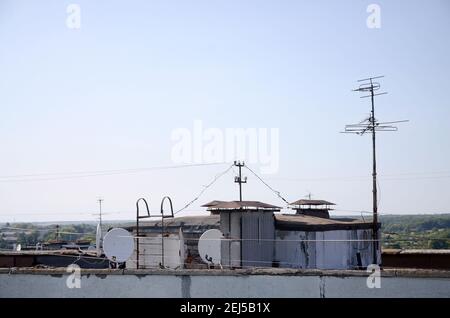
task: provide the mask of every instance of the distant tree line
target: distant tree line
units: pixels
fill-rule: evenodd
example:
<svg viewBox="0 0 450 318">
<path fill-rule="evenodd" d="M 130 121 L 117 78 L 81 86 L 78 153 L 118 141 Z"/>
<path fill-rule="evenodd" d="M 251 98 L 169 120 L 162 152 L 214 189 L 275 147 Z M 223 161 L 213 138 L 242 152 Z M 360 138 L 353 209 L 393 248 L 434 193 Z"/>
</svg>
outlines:
<svg viewBox="0 0 450 318">
<path fill-rule="evenodd" d="M 438 215 L 383 215 L 379 218 L 382 224 L 382 230 L 383 246 L 386 248 L 409 248 L 450 249 L 450 214 L 442 214 Z"/>
</svg>

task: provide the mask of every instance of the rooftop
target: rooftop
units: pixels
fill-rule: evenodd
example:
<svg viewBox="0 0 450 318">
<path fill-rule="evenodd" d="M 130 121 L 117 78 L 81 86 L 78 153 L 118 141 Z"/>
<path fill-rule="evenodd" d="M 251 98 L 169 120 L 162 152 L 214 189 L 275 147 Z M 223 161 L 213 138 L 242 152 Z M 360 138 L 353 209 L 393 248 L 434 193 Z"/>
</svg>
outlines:
<svg viewBox="0 0 450 318">
<path fill-rule="evenodd" d="M 164 226 L 167 228 L 177 228 L 182 227 L 188 232 L 203 232 L 207 228 L 220 228 L 220 219 L 219 215 L 205 215 L 201 216 L 190 216 L 171 218 L 164 218 Z M 161 225 L 161 218 L 156 219 L 155 217 L 155 221 L 140 221 L 140 229 L 150 228 L 152 227 L 159 228 Z M 130 231 L 136 228 L 136 223 L 127 224 L 124 228 Z"/>
<path fill-rule="evenodd" d="M 330 270 L 308 269 L 272 268 L 249 268 L 247 269 L 225 269 L 221 270 L 195 269 L 171 270 L 161 269 L 81 269 L 81 275 L 95 275 L 103 278 L 107 275 L 135 275 L 141 277 L 148 275 L 191 276 L 240 276 L 257 275 L 286 276 L 290 277 L 297 276 L 358 277 L 367 277 L 367 272 L 359 270 Z M 422 269 L 384 269 L 380 272 L 382 277 L 415 277 L 450 278 L 450 271 L 446 270 Z M 57 268 L 30 268 L 0 268 L 0 274 L 16 275 L 19 274 L 42 275 L 65 275 L 67 272 L 65 267 Z"/>
<path fill-rule="evenodd" d="M 258 201 L 221 201 L 215 200 L 205 204 L 201 207 L 207 207 L 209 211 L 214 210 L 259 210 L 278 211 L 281 209 L 280 207 L 265 203 Z"/>
<path fill-rule="evenodd" d="M 276 229 L 284 230 L 313 231 L 346 230 L 353 229 L 372 229 L 373 223 L 369 221 L 367 222 L 359 219 L 347 218 L 334 218 L 326 219 L 319 217 L 295 214 L 274 214 Z M 201 232 L 207 228 L 220 228 L 220 217 L 216 214 L 210 215 L 181 217 L 164 219 L 164 226 L 167 228 L 174 228 L 183 227 L 185 232 Z M 161 226 L 161 220 L 159 219 L 154 221 L 140 222 L 140 228 L 142 229 L 155 227 L 155 230 Z M 133 230 L 135 227 L 135 223 L 125 227 L 128 230 Z"/>
<path fill-rule="evenodd" d="M 321 200 L 305 199 L 301 199 L 291 203 L 289 204 L 294 205 L 312 205 L 316 206 L 323 205 L 334 205 L 336 204 L 325 200 Z"/>
<path fill-rule="evenodd" d="M 366 222 L 360 219 L 344 218 L 325 218 L 299 214 L 279 214 L 275 216 L 276 224 L 276 229 L 285 230 L 312 231 L 346 230 L 359 229 L 371 229 L 374 223 L 370 222 Z"/>
</svg>

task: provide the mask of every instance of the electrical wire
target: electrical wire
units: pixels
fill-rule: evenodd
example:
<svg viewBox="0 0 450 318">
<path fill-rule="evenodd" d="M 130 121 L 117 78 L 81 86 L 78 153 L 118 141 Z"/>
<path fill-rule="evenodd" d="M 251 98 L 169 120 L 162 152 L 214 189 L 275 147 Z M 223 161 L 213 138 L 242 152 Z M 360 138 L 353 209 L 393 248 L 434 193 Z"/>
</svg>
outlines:
<svg viewBox="0 0 450 318">
<path fill-rule="evenodd" d="M 194 167 L 204 166 L 223 165 L 228 163 L 223 162 L 219 163 L 213 163 L 191 164 L 180 165 L 164 166 L 144 168 L 113 170 L 88 171 L 80 172 L 58 173 L 44 173 L 32 174 L 20 175 L 0 176 L 0 182 L 16 182 L 39 181 L 45 181 L 67 179 L 80 178 L 100 176 L 104 176 L 135 173 L 149 171 L 161 170 L 176 169 Z M 56 177 L 40 178 L 46 176 L 54 176 Z"/>
<path fill-rule="evenodd" d="M 231 165 L 224 171 L 215 176 L 213 180 L 203 188 L 197 196 L 186 204 L 185 206 L 174 213 L 174 215 L 175 215 L 181 212 L 187 208 L 199 199 L 208 188 L 210 187 L 218 180 L 224 175 L 228 173 L 233 167 L 233 165 Z"/>
<path fill-rule="evenodd" d="M 387 238 L 379 239 L 373 240 L 375 239 L 285 239 L 281 240 L 275 239 L 247 239 L 237 238 L 229 237 L 231 238 L 211 239 L 201 239 L 207 241 L 267 241 L 276 243 L 285 242 L 368 242 L 389 240 L 402 241 L 426 241 L 441 240 L 450 241 L 450 238 L 430 238 L 422 237 L 417 234 L 409 234 L 409 236 L 415 236 L 414 240 L 403 239 Z M 35 231 L 56 232 L 56 230 L 52 230 L 38 229 L 33 230 L 11 227 L 0 227 L 0 228 L 5 229 L 14 229 L 26 231 Z M 134 239 L 161 240 L 161 236 L 132 236 Z M 78 232 L 69 232 L 59 231 L 60 234 L 74 234 L 83 235 L 90 234 L 94 235 L 96 233 L 90 232 L 86 232 L 82 233 Z M 183 241 L 199 241 L 201 238 L 184 238 Z M 164 237 L 164 240 L 181 240 L 177 237 Z M 386 232 L 385 234 L 394 235 L 399 234 L 397 233 Z M 142 244 L 146 243 L 139 243 Z"/>
<path fill-rule="evenodd" d="M 420 179 L 433 179 L 450 178 L 450 172 L 443 171 L 441 172 L 427 172 L 409 173 L 387 174 L 379 174 L 378 176 L 381 180 L 388 181 L 396 181 Z M 368 179 L 372 177 L 371 175 L 366 175 L 362 176 L 343 176 L 329 177 L 307 178 L 300 178 L 278 177 L 271 177 L 267 179 L 273 180 L 277 180 L 297 182 L 314 182 L 341 181 L 363 181 L 364 179 Z"/>
<path fill-rule="evenodd" d="M 85 233 L 77 232 L 70 232 L 60 231 L 53 229 L 35 229 L 37 228 L 30 229 L 24 228 L 10 227 L 2 226 L 0 229 L 5 229 L 16 230 L 24 232 L 32 232 L 36 231 L 41 232 L 57 232 L 61 234 L 75 234 L 79 235 L 92 234 L 91 232 L 83 232 Z"/>
<path fill-rule="evenodd" d="M 273 192 L 282 200 L 288 205 L 289 205 L 289 202 L 282 196 L 281 196 L 280 192 L 274 189 L 269 185 L 259 176 L 250 168 L 246 165 L 244 167 L 246 168 L 256 177 L 267 187 Z"/>
</svg>

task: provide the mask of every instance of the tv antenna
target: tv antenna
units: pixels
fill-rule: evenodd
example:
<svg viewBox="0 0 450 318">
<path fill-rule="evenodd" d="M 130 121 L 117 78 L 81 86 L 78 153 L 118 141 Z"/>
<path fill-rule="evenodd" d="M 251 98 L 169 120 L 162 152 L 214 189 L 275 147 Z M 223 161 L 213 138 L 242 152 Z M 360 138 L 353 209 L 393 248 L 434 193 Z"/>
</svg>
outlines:
<svg viewBox="0 0 450 318">
<path fill-rule="evenodd" d="M 102 247 L 103 243 L 102 226 L 102 217 L 105 213 L 102 212 L 102 202 L 105 200 L 102 198 L 98 198 L 97 200 L 99 204 L 99 212 L 92 215 L 96 216 L 98 215 L 99 219 L 99 222 L 97 230 L 97 236 L 100 235 L 98 244 L 96 243 L 99 246 L 97 247 Z M 107 212 L 106 214 L 108 214 Z M 101 231 L 98 231 L 99 230 Z M 101 233 L 98 233 L 99 232 Z"/>
<path fill-rule="evenodd" d="M 307 191 L 308 194 L 303 197 L 310 199 L 309 200 L 313 199 L 312 198 L 312 193 L 309 191 Z"/>
<path fill-rule="evenodd" d="M 354 91 L 365 93 L 361 98 L 371 98 L 371 112 L 369 117 L 356 124 L 345 125 L 345 130 L 341 133 L 351 133 L 359 135 L 363 135 L 367 133 L 372 133 L 372 158 L 373 162 L 372 173 L 373 211 L 373 229 L 372 233 L 373 245 L 373 264 L 378 264 L 378 248 L 379 250 L 378 241 L 378 213 L 377 190 L 376 150 L 376 132 L 383 131 L 398 131 L 397 127 L 392 124 L 407 122 L 409 120 L 403 120 L 387 122 L 380 122 L 376 119 L 375 114 L 374 97 L 377 96 L 387 94 L 387 92 L 378 92 L 381 86 L 379 82 L 373 80 L 382 78 L 385 76 L 377 76 L 359 80 L 356 82 L 361 83 L 359 87 L 353 90 Z"/>
<path fill-rule="evenodd" d="M 100 225 L 101 224 L 97 224 L 96 235 L 96 252 L 98 257 L 101 256 L 101 249 L 102 231 Z"/>
<path fill-rule="evenodd" d="M 309 200 L 313 199 L 312 198 L 312 194 L 309 190 L 308 193 L 308 194 L 303 197 L 307 198 Z M 309 206 L 310 210 L 312 207 L 310 204 Z"/>
<path fill-rule="evenodd" d="M 98 198 L 97 201 L 99 204 L 99 212 L 97 213 L 92 214 L 92 215 L 97 216 L 98 216 L 99 220 L 99 224 L 102 229 L 102 219 L 103 215 L 109 214 L 111 213 L 103 213 L 102 208 L 102 202 L 105 200 L 102 198 Z"/>
</svg>

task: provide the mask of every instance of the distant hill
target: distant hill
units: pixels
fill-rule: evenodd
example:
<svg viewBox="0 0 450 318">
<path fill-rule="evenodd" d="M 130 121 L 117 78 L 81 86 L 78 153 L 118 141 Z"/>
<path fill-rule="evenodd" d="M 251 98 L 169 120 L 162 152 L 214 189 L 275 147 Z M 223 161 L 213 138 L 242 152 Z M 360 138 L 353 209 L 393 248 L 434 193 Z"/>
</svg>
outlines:
<svg viewBox="0 0 450 318">
<path fill-rule="evenodd" d="M 446 249 L 450 249 L 450 214 L 437 214 L 427 215 L 423 214 L 421 215 L 380 215 L 380 221 L 382 224 L 382 231 L 383 247 L 388 248 L 399 248 L 410 249 L 419 248 Z"/>
<path fill-rule="evenodd" d="M 409 231 L 407 232 L 416 231 L 421 232 L 423 231 L 441 229 L 450 229 L 450 212 L 449 214 L 417 215 L 380 215 L 380 221 L 382 222 L 383 230 L 387 232 L 402 232 Z"/>
</svg>

